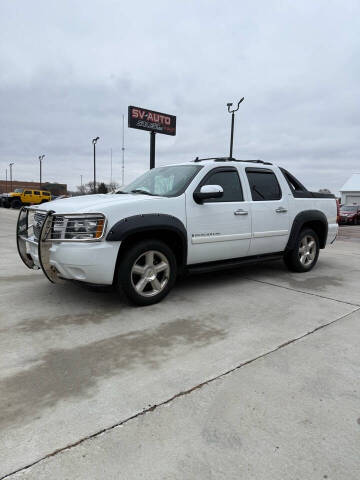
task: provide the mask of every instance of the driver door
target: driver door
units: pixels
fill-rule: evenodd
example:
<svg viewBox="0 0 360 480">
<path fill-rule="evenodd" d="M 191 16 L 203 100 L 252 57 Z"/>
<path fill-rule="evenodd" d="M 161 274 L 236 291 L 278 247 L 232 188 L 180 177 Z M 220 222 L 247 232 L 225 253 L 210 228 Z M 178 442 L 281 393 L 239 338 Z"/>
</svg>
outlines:
<svg viewBox="0 0 360 480">
<path fill-rule="evenodd" d="M 188 233 L 188 264 L 192 264 L 213 261 L 242 257 L 248 254 L 251 236 L 251 214 L 249 202 L 244 199 L 242 186 L 238 170 L 234 167 L 217 167 L 208 172 L 199 184 L 192 190 L 186 192 L 187 229 Z M 199 204 L 194 200 L 193 193 L 200 190 L 203 185 L 220 185 L 223 190 L 223 197 L 208 199 Z"/>
</svg>

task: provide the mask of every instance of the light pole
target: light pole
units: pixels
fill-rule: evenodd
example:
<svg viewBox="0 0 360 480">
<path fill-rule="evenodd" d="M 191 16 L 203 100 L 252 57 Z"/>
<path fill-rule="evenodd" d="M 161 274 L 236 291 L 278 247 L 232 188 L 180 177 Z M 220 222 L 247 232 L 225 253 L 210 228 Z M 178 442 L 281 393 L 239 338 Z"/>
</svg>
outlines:
<svg viewBox="0 0 360 480">
<path fill-rule="evenodd" d="M 230 149 L 230 160 L 232 157 L 233 147 L 233 143 L 234 125 L 234 121 L 235 113 L 238 109 L 239 111 L 240 102 L 241 104 L 244 99 L 244 97 L 242 97 L 238 103 L 236 109 L 230 110 L 230 107 L 234 104 L 230 103 L 227 103 L 228 112 L 232 114 L 231 129 Z"/>
<path fill-rule="evenodd" d="M 110 150 L 110 186 L 112 183 L 112 147 Z"/>
<path fill-rule="evenodd" d="M 6 177 L 5 190 L 7 194 L 8 191 L 8 180 L 7 171 L 7 167 L 6 169 Z"/>
<path fill-rule="evenodd" d="M 81 173 L 80 177 L 81 181 L 81 186 L 82 188 L 83 182 L 82 178 L 83 180 L 83 176 Z"/>
<path fill-rule="evenodd" d="M 42 187 L 42 160 L 44 159 L 45 155 L 41 155 L 37 158 L 39 158 L 40 166 L 40 190 Z"/>
<path fill-rule="evenodd" d="M 10 192 L 12 192 L 12 167 L 14 164 L 15 163 L 11 163 L 9 164 L 10 170 Z"/>
<path fill-rule="evenodd" d="M 97 137 L 92 140 L 93 146 L 93 151 L 94 169 L 94 189 L 93 193 L 96 193 L 96 144 L 100 137 Z"/>
<path fill-rule="evenodd" d="M 124 113 L 122 116 L 122 184 L 120 185 L 124 186 L 124 167 L 125 149 L 125 144 L 124 127 Z"/>
</svg>

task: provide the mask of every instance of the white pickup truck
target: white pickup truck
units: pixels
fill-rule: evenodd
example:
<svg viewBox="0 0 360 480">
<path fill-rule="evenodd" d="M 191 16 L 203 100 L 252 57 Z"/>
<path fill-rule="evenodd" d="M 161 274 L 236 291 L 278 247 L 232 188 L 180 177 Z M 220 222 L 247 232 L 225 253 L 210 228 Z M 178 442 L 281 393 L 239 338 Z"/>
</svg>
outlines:
<svg viewBox="0 0 360 480">
<path fill-rule="evenodd" d="M 91 195 L 53 201 L 41 206 L 25 207 L 20 211 L 17 228 L 17 243 L 20 256 L 28 268 L 41 268 L 48 279 L 53 282 L 71 280 L 100 285 L 114 285 L 132 302 L 139 305 L 153 304 L 164 298 L 173 286 L 179 274 L 185 272 L 201 272 L 223 268 L 237 267 L 248 262 L 268 260 L 282 257 L 290 270 L 307 273 L 316 264 L 320 250 L 335 240 L 338 231 L 336 202 L 333 195 L 309 192 L 290 172 L 266 162 L 225 158 L 196 159 L 191 162 L 161 167 L 148 171 L 125 188 L 115 194 Z"/>
</svg>

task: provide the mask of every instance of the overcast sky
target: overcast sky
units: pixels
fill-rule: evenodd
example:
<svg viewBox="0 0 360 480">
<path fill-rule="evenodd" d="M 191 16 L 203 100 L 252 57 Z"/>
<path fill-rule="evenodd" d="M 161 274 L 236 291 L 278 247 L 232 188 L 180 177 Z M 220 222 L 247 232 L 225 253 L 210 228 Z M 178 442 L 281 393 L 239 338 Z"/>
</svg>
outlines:
<svg viewBox="0 0 360 480">
<path fill-rule="evenodd" d="M 92 137 L 99 136 L 97 152 L 98 180 L 109 182 L 110 176 L 110 149 L 113 149 L 113 178 L 121 181 L 121 146 L 122 114 L 125 114 L 125 184 L 149 167 L 149 132 L 127 129 L 127 105 L 135 105 L 177 115 L 177 137 L 157 135 L 157 165 L 186 161 L 197 156 L 228 155 L 230 118 L 225 103 L 245 97 L 236 118 L 234 154 L 237 158 L 259 158 L 287 167 L 311 190 L 326 187 L 336 193 L 352 172 L 360 172 L 360 97 L 359 93 L 360 55 L 360 2 L 348 0 L 262 1 L 180 1 L 44 0 L 2 0 L 0 22 L 0 178 L 4 180 L 7 164 L 14 162 L 14 178 L 21 180 L 39 180 L 38 155 L 44 153 L 43 180 L 67 183 L 72 190 L 80 183 L 80 174 L 86 182 L 92 178 Z"/>
</svg>

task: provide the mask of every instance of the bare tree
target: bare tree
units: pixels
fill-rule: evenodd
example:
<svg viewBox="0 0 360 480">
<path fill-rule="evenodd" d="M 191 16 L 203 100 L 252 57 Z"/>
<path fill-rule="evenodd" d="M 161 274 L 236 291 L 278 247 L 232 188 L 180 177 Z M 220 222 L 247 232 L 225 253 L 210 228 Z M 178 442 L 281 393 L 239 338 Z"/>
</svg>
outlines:
<svg viewBox="0 0 360 480">
<path fill-rule="evenodd" d="M 119 187 L 120 186 L 119 183 L 113 181 L 108 184 L 107 185 L 108 191 L 111 192 L 115 192 Z"/>
<path fill-rule="evenodd" d="M 112 182 L 108 184 L 106 184 L 103 182 L 96 182 L 96 190 L 98 193 L 102 193 L 113 192 L 118 188 L 119 188 L 119 184 L 116 182 Z M 85 195 L 92 194 L 94 190 L 93 185 L 94 187 L 94 185 L 93 181 L 89 181 L 88 183 L 76 187 L 77 189 L 78 195 Z"/>
</svg>

